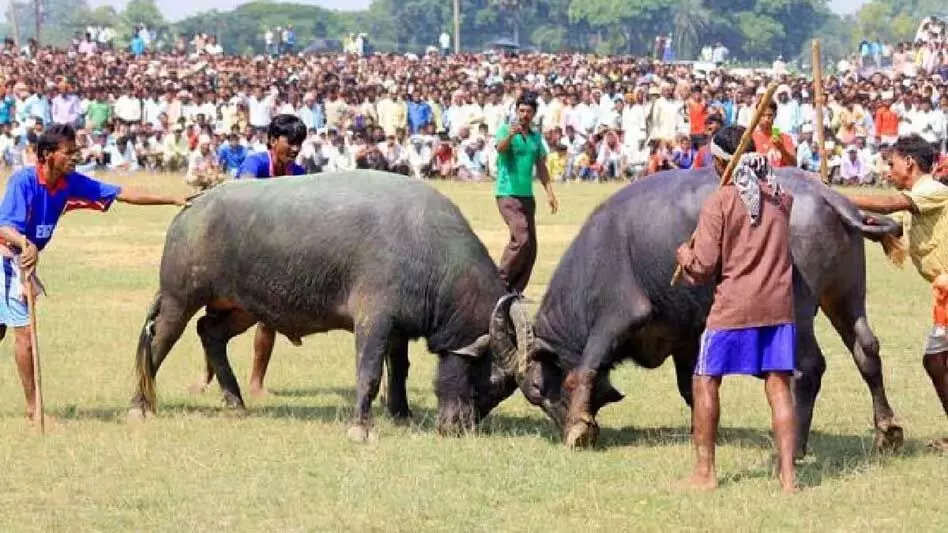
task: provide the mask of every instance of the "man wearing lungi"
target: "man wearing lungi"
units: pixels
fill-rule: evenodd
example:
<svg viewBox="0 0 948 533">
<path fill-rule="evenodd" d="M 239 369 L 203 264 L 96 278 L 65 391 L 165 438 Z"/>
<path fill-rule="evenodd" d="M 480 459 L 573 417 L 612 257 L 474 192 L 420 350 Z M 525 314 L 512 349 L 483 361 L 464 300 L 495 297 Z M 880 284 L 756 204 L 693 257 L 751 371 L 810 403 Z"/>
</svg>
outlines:
<svg viewBox="0 0 948 533">
<path fill-rule="evenodd" d="M 714 299 L 701 340 L 693 378 L 693 433 L 697 462 L 687 484 L 691 488 L 710 490 L 717 487 L 715 468 L 715 443 L 719 419 L 719 387 L 725 375 L 751 375 L 764 379 L 765 391 L 772 410 L 773 429 L 779 458 L 779 477 L 783 491 L 792 492 L 795 486 L 793 456 L 796 434 L 795 419 L 790 383 L 795 366 L 795 331 L 789 220 L 794 198 L 777 184 L 767 158 L 750 147 L 736 167 L 729 183 L 721 187 L 706 200 L 700 213 L 693 246 L 684 243 L 677 251 L 677 260 L 682 267 L 684 279 L 692 284 L 715 283 Z M 718 173 L 722 174 L 738 145 L 745 128 L 731 125 L 713 136 L 710 147 Z"/>
</svg>

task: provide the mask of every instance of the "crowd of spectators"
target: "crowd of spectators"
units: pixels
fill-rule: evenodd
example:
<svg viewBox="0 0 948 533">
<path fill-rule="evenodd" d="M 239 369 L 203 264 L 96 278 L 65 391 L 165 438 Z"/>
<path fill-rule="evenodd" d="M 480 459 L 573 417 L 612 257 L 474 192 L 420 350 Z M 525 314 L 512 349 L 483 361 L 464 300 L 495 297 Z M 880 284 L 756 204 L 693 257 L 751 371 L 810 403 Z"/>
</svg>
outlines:
<svg viewBox="0 0 948 533">
<path fill-rule="evenodd" d="M 0 152 L 7 167 L 29 164 L 29 142 L 48 123 L 70 123 L 79 129 L 83 171 L 167 171 L 187 174 L 189 181 L 207 173 L 232 174 L 249 152 L 266 149 L 266 129 L 275 114 L 298 114 L 310 132 L 297 161 L 311 172 L 358 168 L 382 168 L 426 178 L 489 180 L 495 169 L 494 133 L 512 114 L 513 103 L 522 91 L 535 91 L 540 103 L 535 126 L 545 134 L 551 176 L 558 180 L 632 180 L 664 169 L 700 167 L 707 159 L 707 134 L 727 124 L 748 124 L 757 98 L 771 80 L 779 83 L 774 111 L 757 138 L 758 147 L 778 166 L 793 165 L 817 171 L 821 152 L 816 145 L 814 95 L 807 77 L 770 69 L 696 68 L 695 64 L 634 57 L 569 54 L 381 54 L 305 55 L 286 53 L 252 57 L 223 55 L 213 36 L 205 36 L 157 54 L 136 44 L 135 53 L 81 39 L 68 49 L 14 47 L 8 39 L 0 55 Z M 948 61 L 941 39 L 945 26 L 927 26 L 924 41 L 898 45 L 877 69 L 845 68 L 824 80 L 827 161 L 836 182 L 876 184 L 885 170 L 885 148 L 901 135 L 917 133 L 944 152 L 948 129 Z"/>
</svg>

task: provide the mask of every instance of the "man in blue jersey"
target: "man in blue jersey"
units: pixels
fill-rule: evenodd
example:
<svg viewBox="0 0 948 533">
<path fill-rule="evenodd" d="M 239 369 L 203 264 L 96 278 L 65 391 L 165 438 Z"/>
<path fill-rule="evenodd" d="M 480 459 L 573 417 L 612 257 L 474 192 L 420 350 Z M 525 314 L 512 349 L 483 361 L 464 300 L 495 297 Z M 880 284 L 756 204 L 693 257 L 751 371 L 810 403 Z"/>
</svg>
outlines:
<svg viewBox="0 0 948 533">
<path fill-rule="evenodd" d="M 40 252 L 50 241 L 59 220 L 70 201 L 93 205 L 106 211 L 114 200 L 137 205 L 187 205 L 187 198 L 151 195 L 96 181 L 75 171 L 80 151 L 77 147 L 75 131 L 70 125 L 52 125 L 38 137 L 36 144 L 37 164 L 17 171 L 9 178 L 0 208 L 0 245 L 2 289 L 0 293 L 0 339 L 5 335 L 8 326 L 14 328 L 15 340 L 15 357 L 27 404 L 26 415 L 32 421 L 35 411 L 35 394 L 33 376 L 31 336 L 24 286 L 28 282 L 32 283 L 35 291 L 42 288 L 34 274 Z"/>
<path fill-rule="evenodd" d="M 300 175 L 305 174 L 305 170 L 295 162 L 307 134 L 306 126 L 296 115 L 282 114 L 274 117 L 268 128 L 267 151 L 255 153 L 247 156 L 241 164 L 236 176 L 237 179 L 248 178 L 267 178 L 291 175 Z"/>
<path fill-rule="evenodd" d="M 295 162 L 307 134 L 306 126 L 298 116 L 287 114 L 281 114 L 274 117 L 268 128 L 268 150 L 248 155 L 237 172 L 236 179 L 252 178 L 261 179 L 305 174 L 305 169 Z M 275 340 L 275 332 L 265 324 L 261 323 L 257 326 L 254 339 L 254 352 L 249 390 L 252 396 L 259 397 L 267 394 L 263 381 L 272 353 Z M 213 372 L 208 364 L 201 390 L 208 386 L 213 378 Z"/>
</svg>

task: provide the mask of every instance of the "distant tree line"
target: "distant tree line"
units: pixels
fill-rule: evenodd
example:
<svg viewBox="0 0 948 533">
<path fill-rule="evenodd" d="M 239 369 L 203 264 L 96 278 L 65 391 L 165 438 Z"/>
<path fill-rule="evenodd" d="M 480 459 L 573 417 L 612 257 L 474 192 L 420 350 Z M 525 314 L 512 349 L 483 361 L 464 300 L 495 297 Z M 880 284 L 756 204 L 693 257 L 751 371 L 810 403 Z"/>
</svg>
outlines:
<svg viewBox="0 0 948 533">
<path fill-rule="evenodd" d="M 854 53 L 860 40 L 877 38 L 892 42 L 912 39 L 921 17 L 948 14 L 948 4 L 934 0 L 872 0 L 853 15 L 839 16 L 830 11 L 827 0 L 461 0 L 460 24 L 463 49 L 479 50 L 495 39 L 508 39 L 546 51 L 581 51 L 608 54 L 648 55 L 658 34 L 670 34 L 678 59 L 695 59 L 703 46 L 720 42 L 730 50 L 730 57 L 744 61 L 771 61 L 779 54 L 788 60 L 806 55 L 811 37 L 821 37 L 828 60 Z M 263 48 L 263 27 L 294 25 L 300 47 L 317 38 L 340 39 L 348 32 L 366 32 L 378 51 L 419 52 L 436 43 L 443 30 L 453 34 L 453 2 L 446 0 L 374 0 L 367 11 L 339 12 L 308 5 L 266 1 L 249 2 L 229 11 L 208 11 L 174 23 L 167 22 L 154 0 L 130 0 L 123 11 L 106 5 L 92 10 L 87 0 L 42 0 L 41 43 L 66 46 L 76 33 L 91 25 L 109 25 L 117 31 L 119 46 L 127 44 L 134 26 L 143 23 L 166 42 L 200 32 L 217 35 L 227 54 L 260 53 Z M 21 41 L 35 37 L 35 13 L 32 3 L 15 0 L 7 4 L 5 35 L 13 35 L 10 20 L 17 20 Z"/>
</svg>

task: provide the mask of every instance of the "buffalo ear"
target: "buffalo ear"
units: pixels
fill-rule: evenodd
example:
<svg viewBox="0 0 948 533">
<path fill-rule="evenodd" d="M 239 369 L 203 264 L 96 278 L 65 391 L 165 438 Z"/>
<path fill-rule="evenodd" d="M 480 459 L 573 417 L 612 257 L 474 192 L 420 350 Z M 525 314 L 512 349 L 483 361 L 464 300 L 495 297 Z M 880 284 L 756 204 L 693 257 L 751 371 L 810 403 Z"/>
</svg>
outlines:
<svg viewBox="0 0 948 533">
<path fill-rule="evenodd" d="M 490 336 L 486 334 L 479 337 L 471 344 L 455 350 L 451 350 L 451 353 L 474 358 L 482 358 L 486 353 L 490 343 Z"/>
</svg>

